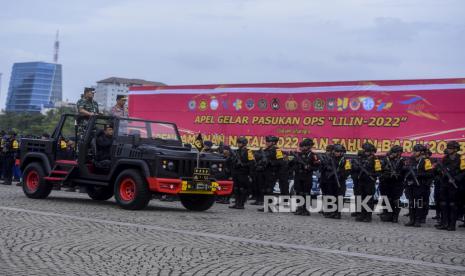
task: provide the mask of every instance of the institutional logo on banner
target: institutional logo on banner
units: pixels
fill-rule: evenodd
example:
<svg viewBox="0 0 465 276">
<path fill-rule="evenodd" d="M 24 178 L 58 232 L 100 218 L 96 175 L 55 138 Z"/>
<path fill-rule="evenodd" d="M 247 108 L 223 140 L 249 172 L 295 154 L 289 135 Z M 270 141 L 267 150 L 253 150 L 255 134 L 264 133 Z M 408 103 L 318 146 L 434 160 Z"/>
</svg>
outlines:
<svg viewBox="0 0 465 276">
<path fill-rule="evenodd" d="M 314 102 L 314 109 L 317 111 L 323 111 L 325 106 L 325 104 L 324 100 L 323 100 L 319 98 L 317 98 Z"/>
<path fill-rule="evenodd" d="M 392 107 L 393 103 L 391 102 L 385 102 L 382 100 L 378 100 L 377 105 L 376 104 L 377 111 L 388 110 Z"/>
<path fill-rule="evenodd" d="M 335 98 L 328 98 L 327 101 L 327 110 L 331 111 L 335 109 L 336 105 L 336 101 Z"/>
<path fill-rule="evenodd" d="M 194 111 L 196 108 L 196 102 L 195 100 L 191 100 L 188 102 L 188 106 L 189 110 Z"/>
<path fill-rule="evenodd" d="M 337 101 L 337 111 L 343 111 L 347 109 L 348 107 L 349 99 L 347 98 L 338 98 Z"/>
<path fill-rule="evenodd" d="M 307 99 L 304 99 L 301 104 L 301 106 L 302 110 L 307 111 L 309 111 L 311 108 L 311 101 Z"/>
<path fill-rule="evenodd" d="M 260 99 L 257 104 L 260 110 L 266 110 L 267 108 L 267 101 L 264 99 Z"/>
<path fill-rule="evenodd" d="M 222 106 L 224 110 L 228 110 L 229 108 L 228 104 L 228 100 L 227 99 L 223 99 L 225 100 L 222 100 Z"/>
<path fill-rule="evenodd" d="M 236 111 L 238 111 L 242 109 L 242 100 L 238 99 L 237 98 L 233 104 L 233 107 L 234 105 Z"/>
<path fill-rule="evenodd" d="M 201 100 L 199 105 L 199 109 L 202 111 L 205 111 L 207 108 L 208 104 L 206 100 Z"/>
<path fill-rule="evenodd" d="M 279 100 L 277 98 L 273 98 L 271 104 L 272 109 L 274 110 L 278 110 L 280 107 Z"/>
<path fill-rule="evenodd" d="M 367 111 L 371 111 L 375 106 L 375 102 L 374 102 L 373 98 L 369 97 L 365 97 L 361 98 L 363 109 Z"/>
<path fill-rule="evenodd" d="M 288 99 L 285 103 L 285 106 L 286 110 L 290 111 L 294 111 L 297 110 L 298 106 L 298 105 L 297 101 L 292 98 Z"/>
<path fill-rule="evenodd" d="M 217 99 L 215 98 L 213 98 L 210 102 L 210 109 L 214 111 L 218 109 L 219 105 L 219 103 Z"/>
<path fill-rule="evenodd" d="M 355 111 L 359 110 L 361 106 L 361 102 L 360 102 L 359 98 L 351 98 L 350 101 L 349 105 L 351 110 Z"/>
<path fill-rule="evenodd" d="M 247 99 L 246 102 L 246 106 L 247 110 L 252 110 L 255 106 L 254 100 L 252 99 Z"/>
</svg>

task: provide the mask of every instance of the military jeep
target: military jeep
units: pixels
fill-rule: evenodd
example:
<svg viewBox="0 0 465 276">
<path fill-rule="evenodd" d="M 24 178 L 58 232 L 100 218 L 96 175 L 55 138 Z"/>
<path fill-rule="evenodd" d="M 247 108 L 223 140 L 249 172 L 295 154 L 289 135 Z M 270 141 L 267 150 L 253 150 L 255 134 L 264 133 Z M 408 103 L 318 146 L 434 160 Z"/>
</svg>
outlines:
<svg viewBox="0 0 465 276">
<path fill-rule="evenodd" d="M 75 115 L 67 114 L 62 116 L 50 139 L 21 139 L 21 161 L 20 166 L 23 173 L 22 182 L 23 191 L 27 197 L 37 199 L 46 198 L 53 189 L 69 188 L 79 188 L 86 191 L 92 200 L 107 200 L 114 196 L 118 205 L 124 209 L 136 210 L 145 208 L 155 194 L 177 195 L 185 208 L 196 211 L 208 210 L 215 203 L 215 196 L 231 195 L 233 184 L 224 174 L 225 159 L 215 153 L 200 153 L 187 144 L 183 144 L 176 125 L 172 123 L 106 116 L 92 116 L 88 119 L 86 128 L 79 132 L 78 122 L 84 118 Z M 96 141 L 98 136 L 103 134 L 104 125 L 112 124 L 114 131 L 110 154 L 111 158 L 104 163 L 95 161 L 99 153 L 99 148 Z M 64 149 L 62 142 L 68 138 L 76 141 L 74 148 Z M 62 159 L 62 150 L 72 151 L 72 158 Z"/>
</svg>

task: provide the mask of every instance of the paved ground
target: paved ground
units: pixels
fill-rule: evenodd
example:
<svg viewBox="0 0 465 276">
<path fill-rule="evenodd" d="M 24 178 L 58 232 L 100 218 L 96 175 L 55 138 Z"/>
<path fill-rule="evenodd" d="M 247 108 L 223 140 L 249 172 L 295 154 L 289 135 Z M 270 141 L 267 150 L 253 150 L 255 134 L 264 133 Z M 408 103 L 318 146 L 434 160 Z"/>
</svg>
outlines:
<svg viewBox="0 0 465 276">
<path fill-rule="evenodd" d="M 346 214 L 341 221 L 325 219 L 318 214 L 307 217 L 297 217 L 291 214 L 258 213 L 255 206 L 247 206 L 247 211 L 230 210 L 224 205 L 215 205 L 211 210 L 201 213 L 190 212 L 182 208 L 178 202 L 161 202 L 154 199 L 148 208 L 142 211 L 126 211 L 118 208 L 111 199 L 108 203 L 89 200 L 86 194 L 53 191 L 51 196 L 43 201 L 25 198 L 20 187 L 0 185 L 0 275 L 331 275 L 465 275 L 465 232 L 463 228 L 455 232 L 439 231 L 433 228 L 431 218 L 426 226 L 419 229 L 407 228 L 399 224 L 381 223 L 377 217 L 372 223 L 356 223 Z"/>
</svg>

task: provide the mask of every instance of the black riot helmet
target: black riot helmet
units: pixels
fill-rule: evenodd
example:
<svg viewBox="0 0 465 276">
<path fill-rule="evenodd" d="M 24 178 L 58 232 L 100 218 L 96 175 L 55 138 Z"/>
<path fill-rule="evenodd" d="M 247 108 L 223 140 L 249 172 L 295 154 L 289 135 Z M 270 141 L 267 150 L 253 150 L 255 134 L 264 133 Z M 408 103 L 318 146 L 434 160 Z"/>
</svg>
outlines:
<svg viewBox="0 0 465 276">
<path fill-rule="evenodd" d="M 269 135 L 265 137 L 265 141 L 268 142 L 273 142 L 273 136 Z"/>
<path fill-rule="evenodd" d="M 327 151 L 325 152 L 332 152 L 334 149 L 334 145 L 327 145 L 325 150 Z"/>
<path fill-rule="evenodd" d="M 302 147 L 312 147 L 314 145 L 313 140 L 309 138 L 305 138 L 302 142 L 300 142 L 299 146 Z"/>
<path fill-rule="evenodd" d="M 456 141 L 449 141 L 447 144 L 447 149 L 455 150 L 459 151 L 460 149 L 460 144 Z"/>
<path fill-rule="evenodd" d="M 335 146 L 334 144 L 333 152 L 340 152 L 345 153 L 346 150 L 345 149 L 342 145 L 338 144 L 336 144 Z"/>
<path fill-rule="evenodd" d="M 416 144 L 413 148 L 413 151 L 416 152 L 425 152 L 427 149 L 424 145 L 420 144 Z"/>
<path fill-rule="evenodd" d="M 377 149 L 376 148 L 373 144 L 367 142 L 362 145 L 362 149 L 366 152 L 372 153 L 376 153 Z"/>
<path fill-rule="evenodd" d="M 403 153 L 403 149 L 402 147 L 398 145 L 394 145 L 390 150 L 389 153 L 394 154 L 399 153 Z"/>
<path fill-rule="evenodd" d="M 243 144 L 241 145 L 245 146 L 249 143 L 248 142 L 247 138 L 243 137 L 239 137 L 237 140 L 238 145 L 239 144 Z"/>
</svg>

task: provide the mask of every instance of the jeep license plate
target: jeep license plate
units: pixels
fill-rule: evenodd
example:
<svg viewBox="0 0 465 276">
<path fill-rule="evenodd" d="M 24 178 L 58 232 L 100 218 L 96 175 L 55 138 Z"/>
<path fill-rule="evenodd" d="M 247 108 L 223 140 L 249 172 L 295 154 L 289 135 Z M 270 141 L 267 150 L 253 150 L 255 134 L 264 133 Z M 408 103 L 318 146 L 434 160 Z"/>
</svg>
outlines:
<svg viewBox="0 0 465 276">
<path fill-rule="evenodd" d="M 190 193 L 200 193 L 211 194 L 212 192 L 212 187 L 210 177 L 210 170 L 207 168 L 196 168 L 195 167 L 193 176 L 192 181 L 189 181 L 187 186 L 185 190 L 182 191 L 186 193 L 192 192 Z"/>
</svg>

